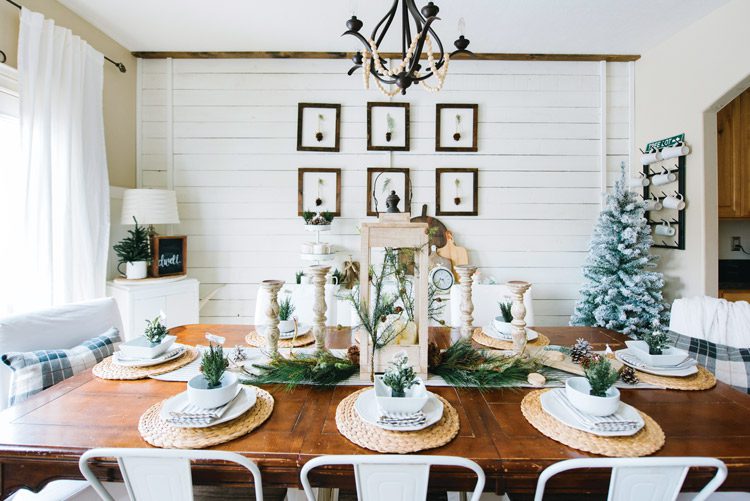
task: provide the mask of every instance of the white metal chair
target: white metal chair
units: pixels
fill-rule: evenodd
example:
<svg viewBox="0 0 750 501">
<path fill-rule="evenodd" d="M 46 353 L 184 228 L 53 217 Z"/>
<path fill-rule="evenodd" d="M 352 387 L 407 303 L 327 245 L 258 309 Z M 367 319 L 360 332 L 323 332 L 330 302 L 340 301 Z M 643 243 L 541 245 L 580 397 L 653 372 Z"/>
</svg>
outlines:
<svg viewBox="0 0 750 501">
<path fill-rule="evenodd" d="M 473 471 L 477 476 L 477 481 L 470 501 L 479 501 L 485 482 L 485 476 L 481 467 L 473 461 L 464 458 L 448 456 L 396 455 L 330 455 L 312 459 L 303 466 L 300 476 L 302 485 L 308 501 L 316 501 L 308 476 L 311 470 L 320 466 L 337 465 L 353 465 L 355 476 L 358 501 L 416 501 L 426 499 L 430 466 L 435 465 L 464 467 Z"/>
<path fill-rule="evenodd" d="M 498 301 L 509 301 L 512 295 L 506 284 L 473 284 L 472 289 L 472 295 L 474 326 L 483 327 L 491 323 L 495 316 L 500 315 Z M 454 285 L 450 292 L 450 316 L 447 320 L 447 324 L 453 327 L 461 327 L 461 315 L 460 311 L 461 297 L 460 286 Z M 524 304 L 526 308 L 525 320 L 528 326 L 535 326 L 535 320 L 533 301 L 533 285 L 524 295 Z"/>
<path fill-rule="evenodd" d="M 723 483 L 727 476 L 727 467 L 723 462 L 715 458 L 701 457 L 665 457 L 663 458 L 585 458 L 562 461 L 548 467 L 541 474 L 537 483 L 534 501 L 542 501 L 546 484 L 551 477 L 568 470 L 591 468 L 612 468 L 608 497 L 608 501 L 675 501 L 690 467 L 716 468 L 717 472 L 705 487 L 693 497 L 693 501 L 704 501 Z"/>
<path fill-rule="evenodd" d="M 130 499 L 134 501 L 183 501 L 193 499 L 192 479 L 190 465 L 190 460 L 224 461 L 238 464 L 251 472 L 255 489 L 255 501 L 263 501 L 263 493 L 260 470 L 255 463 L 239 454 L 223 451 L 123 448 L 100 448 L 87 451 L 80 458 L 79 467 L 82 474 L 104 501 L 114 501 L 114 499 L 90 469 L 89 460 L 96 458 L 116 458 Z"/>
</svg>

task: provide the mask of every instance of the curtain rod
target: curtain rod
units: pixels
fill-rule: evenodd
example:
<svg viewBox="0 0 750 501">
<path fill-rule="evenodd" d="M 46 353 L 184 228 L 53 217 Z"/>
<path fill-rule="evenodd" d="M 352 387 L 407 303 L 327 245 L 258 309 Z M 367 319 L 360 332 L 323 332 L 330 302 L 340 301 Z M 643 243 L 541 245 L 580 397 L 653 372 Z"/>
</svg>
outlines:
<svg viewBox="0 0 750 501">
<path fill-rule="evenodd" d="M 104 59 L 116 66 L 121 73 L 126 73 L 126 69 L 125 65 L 110 58 L 105 55 L 104 54 Z M 22 6 L 21 5 L 12 0 L 6 0 L 7 2 L 16 7 L 21 10 Z M 2 54 L 4 59 L 5 54 L 3 52 Z"/>
</svg>

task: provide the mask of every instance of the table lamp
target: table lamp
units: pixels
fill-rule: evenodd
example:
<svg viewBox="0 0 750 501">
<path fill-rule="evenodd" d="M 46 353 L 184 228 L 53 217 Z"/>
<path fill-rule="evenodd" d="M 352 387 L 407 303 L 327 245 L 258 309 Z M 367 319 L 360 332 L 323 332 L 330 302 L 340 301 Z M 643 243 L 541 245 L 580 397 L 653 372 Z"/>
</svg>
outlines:
<svg viewBox="0 0 750 501">
<path fill-rule="evenodd" d="M 128 189 L 124 191 L 121 218 L 121 224 L 126 225 L 134 224 L 133 218 L 137 219 L 138 224 L 149 225 L 149 233 L 152 237 L 155 233 L 153 225 L 164 224 L 180 224 L 176 195 L 174 190 L 152 189 Z"/>
</svg>

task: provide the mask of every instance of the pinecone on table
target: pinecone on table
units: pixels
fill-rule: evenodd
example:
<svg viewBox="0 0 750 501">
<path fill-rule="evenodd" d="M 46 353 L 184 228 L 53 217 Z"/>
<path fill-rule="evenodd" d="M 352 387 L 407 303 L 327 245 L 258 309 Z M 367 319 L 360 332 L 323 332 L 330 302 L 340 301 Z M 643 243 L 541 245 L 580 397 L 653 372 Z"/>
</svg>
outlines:
<svg viewBox="0 0 750 501">
<path fill-rule="evenodd" d="M 347 357 L 350 362 L 355 365 L 359 365 L 360 361 L 360 351 L 358 346 L 352 344 L 347 350 Z"/>
<path fill-rule="evenodd" d="M 633 368 L 627 366 L 623 366 L 620 371 L 620 379 L 624 382 L 628 384 L 634 385 L 639 383 L 639 379 L 636 372 Z"/>
<path fill-rule="evenodd" d="M 582 363 L 584 359 L 590 356 L 593 351 L 592 347 L 588 341 L 582 338 L 578 338 L 576 342 L 570 350 L 570 354 L 571 358 L 574 363 Z"/>
<path fill-rule="evenodd" d="M 430 342 L 428 345 L 428 367 L 433 368 L 439 366 L 442 360 L 442 355 L 440 350 L 438 346 L 435 342 Z"/>
</svg>

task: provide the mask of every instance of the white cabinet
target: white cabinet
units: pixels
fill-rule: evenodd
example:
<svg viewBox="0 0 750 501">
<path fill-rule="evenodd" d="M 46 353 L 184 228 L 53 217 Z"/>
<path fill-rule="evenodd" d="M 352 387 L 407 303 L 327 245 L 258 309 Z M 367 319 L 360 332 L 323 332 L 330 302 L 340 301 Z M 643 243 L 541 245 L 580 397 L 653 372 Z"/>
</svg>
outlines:
<svg viewBox="0 0 750 501">
<path fill-rule="evenodd" d="M 116 299 L 122 318 L 125 339 L 129 340 L 143 333 L 147 320 L 151 320 L 162 312 L 166 315 L 168 328 L 191 324 L 199 323 L 199 282 L 195 279 L 187 278 L 181 280 L 162 283 L 157 281 L 152 284 L 132 285 L 122 283 L 108 282 L 107 289 L 107 295 Z"/>
</svg>

